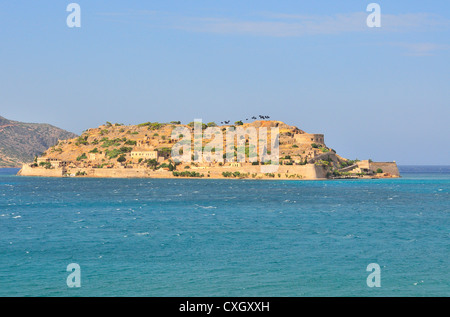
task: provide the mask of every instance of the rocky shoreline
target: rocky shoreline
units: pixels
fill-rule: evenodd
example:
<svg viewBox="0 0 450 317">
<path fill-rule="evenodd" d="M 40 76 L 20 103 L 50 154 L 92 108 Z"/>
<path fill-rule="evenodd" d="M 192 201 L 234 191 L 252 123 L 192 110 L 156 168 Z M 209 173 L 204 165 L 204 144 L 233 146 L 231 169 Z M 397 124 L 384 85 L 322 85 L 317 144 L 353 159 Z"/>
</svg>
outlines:
<svg viewBox="0 0 450 317">
<path fill-rule="evenodd" d="M 375 173 L 372 175 L 338 175 L 336 176 L 330 175 L 326 168 L 314 164 L 310 164 L 299 166 L 279 166 L 277 170 L 270 173 L 263 173 L 258 166 L 250 166 L 246 168 L 228 168 L 220 167 L 212 168 L 192 169 L 188 172 L 184 170 L 184 176 L 182 171 L 170 171 L 166 169 L 154 170 L 146 168 L 77 168 L 73 169 L 33 167 L 29 164 L 24 165 L 17 175 L 24 176 L 49 177 L 74 177 L 109 178 L 179 178 L 242 179 L 269 179 L 292 180 L 313 180 L 336 179 L 363 179 L 386 178 L 393 178 L 400 177 L 396 163 L 383 163 L 384 170 L 389 170 L 393 173 Z"/>
<path fill-rule="evenodd" d="M 61 140 L 30 164 L 24 164 L 18 174 L 24 176 L 63 177 L 134 178 L 215 178 L 262 179 L 321 179 L 352 178 L 356 179 L 400 177 L 396 162 L 374 162 L 370 160 L 346 159 L 337 154 L 335 150 L 325 145 L 325 135 L 307 133 L 298 128 L 279 121 L 258 120 L 250 123 L 237 122 L 233 125 L 218 126 L 213 122 L 206 124 L 197 121 L 184 125 L 177 121 L 167 123 L 149 122 L 130 126 L 108 123 L 97 128 L 86 130 L 81 136 L 68 140 Z"/>
</svg>

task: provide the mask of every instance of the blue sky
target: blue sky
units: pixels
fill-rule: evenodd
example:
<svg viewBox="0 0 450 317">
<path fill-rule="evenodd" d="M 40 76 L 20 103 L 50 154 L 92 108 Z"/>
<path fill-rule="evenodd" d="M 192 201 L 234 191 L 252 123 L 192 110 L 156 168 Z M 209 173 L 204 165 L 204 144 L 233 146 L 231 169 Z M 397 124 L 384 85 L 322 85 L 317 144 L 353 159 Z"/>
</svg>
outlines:
<svg viewBox="0 0 450 317">
<path fill-rule="evenodd" d="M 77 1 L 81 7 L 82 28 L 68 28 L 66 7 L 71 1 L 0 1 L 0 115 L 10 119 L 29 122 L 47 122 L 77 133 L 108 121 L 133 124 L 149 121 L 164 122 L 174 120 L 189 122 L 199 117 L 206 121 L 237 120 L 260 114 L 294 125 L 310 133 L 325 133 L 325 142 L 344 157 L 385 161 L 395 160 L 400 164 L 449 164 L 450 70 L 450 3 L 442 1 L 378 1 L 381 7 L 381 28 L 368 28 L 366 24 L 366 7 L 371 1 L 225 1 Z"/>
</svg>

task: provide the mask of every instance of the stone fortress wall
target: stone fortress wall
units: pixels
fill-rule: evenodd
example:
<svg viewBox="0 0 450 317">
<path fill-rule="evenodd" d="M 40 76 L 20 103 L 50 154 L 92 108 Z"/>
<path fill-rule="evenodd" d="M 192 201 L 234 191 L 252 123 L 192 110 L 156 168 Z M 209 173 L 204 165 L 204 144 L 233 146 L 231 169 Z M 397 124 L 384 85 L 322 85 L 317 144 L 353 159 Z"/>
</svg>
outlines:
<svg viewBox="0 0 450 317">
<path fill-rule="evenodd" d="M 58 168 L 46 169 L 42 167 L 32 167 L 28 165 L 24 165 L 18 175 L 25 176 L 57 177 L 70 176 L 74 176 L 79 172 L 83 172 L 87 174 L 83 177 L 114 178 L 180 178 L 174 176 L 170 171 L 162 169 L 154 171 L 147 168 Z M 295 178 L 308 179 L 326 179 L 326 171 L 323 167 L 313 164 L 305 165 L 280 165 L 271 173 L 280 174 L 280 178 L 289 178 L 289 175 L 295 175 Z M 199 168 L 192 167 L 192 170 L 204 175 L 204 177 L 208 178 L 224 178 L 222 172 L 234 172 L 238 171 L 244 173 L 257 174 L 257 178 L 265 177 L 265 173 L 261 169 L 262 166 L 230 166 Z"/>
<path fill-rule="evenodd" d="M 69 141 L 59 146 L 58 151 L 54 148 L 49 151 L 49 155 L 38 158 L 34 164 L 25 164 L 19 174 L 25 176 L 33 176 L 56 177 L 71 176 L 128 178 L 135 177 L 153 177 L 168 178 L 177 177 L 167 170 L 171 153 L 170 131 L 150 129 L 145 126 L 127 127 L 128 131 L 118 126 L 116 130 L 110 125 L 109 138 L 103 137 L 106 127 L 102 126 L 95 130 L 91 130 L 80 142 L 79 139 Z M 222 172 L 238 172 L 242 174 L 251 174 L 251 178 L 272 178 L 275 173 L 277 178 L 318 179 L 329 178 L 333 170 L 343 166 L 341 161 L 348 161 L 337 155 L 335 151 L 326 147 L 324 140 L 324 134 L 311 134 L 277 121 L 256 121 L 247 126 L 269 128 L 278 127 L 280 132 L 280 164 L 274 171 L 265 170 L 269 166 L 253 165 L 249 163 L 233 163 L 217 164 L 211 163 L 191 164 L 177 168 L 177 172 L 195 170 L 209 178 L 223 178 Z M 376 170 L 380 168 L 385 175 L 378 174 L 374 177 L 400 176 L 395 162 L 370 162 L 366 160 L 348 167 L 341 168 L 343 172 L 352 172 L 355 176 L 374 175 Z M 98 144 L 110 140 L 118 140 L 119 145 L 115 145 L 117 152 L 119 146 L 127 140 L 135 142 L 128 143 L 133 147 L 121 147 L 126 150 L 122 155 L 120 162 L 115 156 L 107 157 L 107 150 L 111 145 Z M 151 159 L 156 159 L 158 163 L 167 164 L 156 171 L 150 168 Z M 134 140 L 128 139 L 135 134 Z"/>
<path fill-rule="evenodd" d="M 400 176 L 400 174 L 396 162 L 370 162 L 370 169 L 375 172 L 379 168 L 384 172 L 382 173 L 387 173 L 393 176 Z"/>
<path fill-rule="evenodd" d="M 296 134 L 295 133 L 294 138 L 297 143 L 304 143 L 309 144 L 314 143 L 321 144 L 325 144 L 324 139 L 324 135 L 322 134 L 315 134 L 304 133 L 300 134 Z"/>
</svg>

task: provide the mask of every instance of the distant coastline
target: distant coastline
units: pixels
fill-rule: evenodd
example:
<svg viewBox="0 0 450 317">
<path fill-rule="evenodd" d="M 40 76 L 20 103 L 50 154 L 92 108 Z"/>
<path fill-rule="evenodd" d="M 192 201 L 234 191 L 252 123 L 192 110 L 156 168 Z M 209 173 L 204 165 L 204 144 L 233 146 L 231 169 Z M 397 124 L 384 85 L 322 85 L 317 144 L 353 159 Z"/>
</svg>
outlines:
<svg viewBox="0 0 450 317">
<path fill-rule="evenodd" d="M 398 166 L 400 173 L 450 173 L 450 165 L 398 165 Z"/>
</svg>

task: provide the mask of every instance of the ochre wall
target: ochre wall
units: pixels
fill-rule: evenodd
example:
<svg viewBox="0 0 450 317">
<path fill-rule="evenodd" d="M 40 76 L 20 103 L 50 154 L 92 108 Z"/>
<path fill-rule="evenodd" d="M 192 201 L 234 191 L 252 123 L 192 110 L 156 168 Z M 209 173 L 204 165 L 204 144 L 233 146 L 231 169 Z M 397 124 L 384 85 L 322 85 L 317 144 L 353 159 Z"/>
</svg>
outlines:
<svg viewBox="0 0 450 317">
<path fill-rule="evenodd" d="M 394 176 L 400 176 L 398 168 L 396 162 L 371 162 L 370 164 L 370 168 L 372 171 L 376 171 L 379 167 L 380 168 L 383 170 L 383 173 L 388 173 Z"/>
<path fill-rule="evenodd" d="M 295 141 L 299 143 L 306 143 L 310 144 L 311 143 L 315 143 L 324 144 L 324 135 L 322 134 L 311 134 L 305 133 L 303 134 L 295 134 L 294 137 Z"/>
<path fill-rule="evenodd" d="M 18 175 L 27 176 L 32 176 L 53 177 L 62 177 L 63 175 L 63 170 L 62 168 L 58 168 L 46 169 L 42 167 L 37 167 L 33 168 L 26 164 L 24 164 L 22 168 L 18 173 Z"/>
<path fill-rule="evenodd" d="M 78 172 L 85 172 L 87 177 L 112 178 L 171 178 L 175 176 L 169 171 L 160 169 L 155 171 L 143 168 L 69 168 L 66 172 L 74 175 Z M 301 179 L 311 179 L 326 178 L 326 170 L 322 167 L 311 163 L 306 165 L 279 165 L 277 170 L 271 171 L 266 171 L 276 174 L 280 174 L 282 178 L 286 178 L 286 174 L 292 175 L 294 174 L 301 175 Z M 233 172 L 238 171 L 242 173 L 258 174 L 257 178 L 264 177 L 265 171 L 260 168 L 263 166 L 247 166 L 245 167 L 211 167 L 204 169 L 180 169 L 177 171 L 195 171 L 205 175 L 205 179 L 210 171 L 210 178 L 222 178 L 222 172 Z M 40 167 L 32 168 L 25 164 L 18 175 L 26 176 L 63 177 L 63 169 L 47 169 Z M 268 165 L 263 167 L 269 167 Z"/>
</svg>

